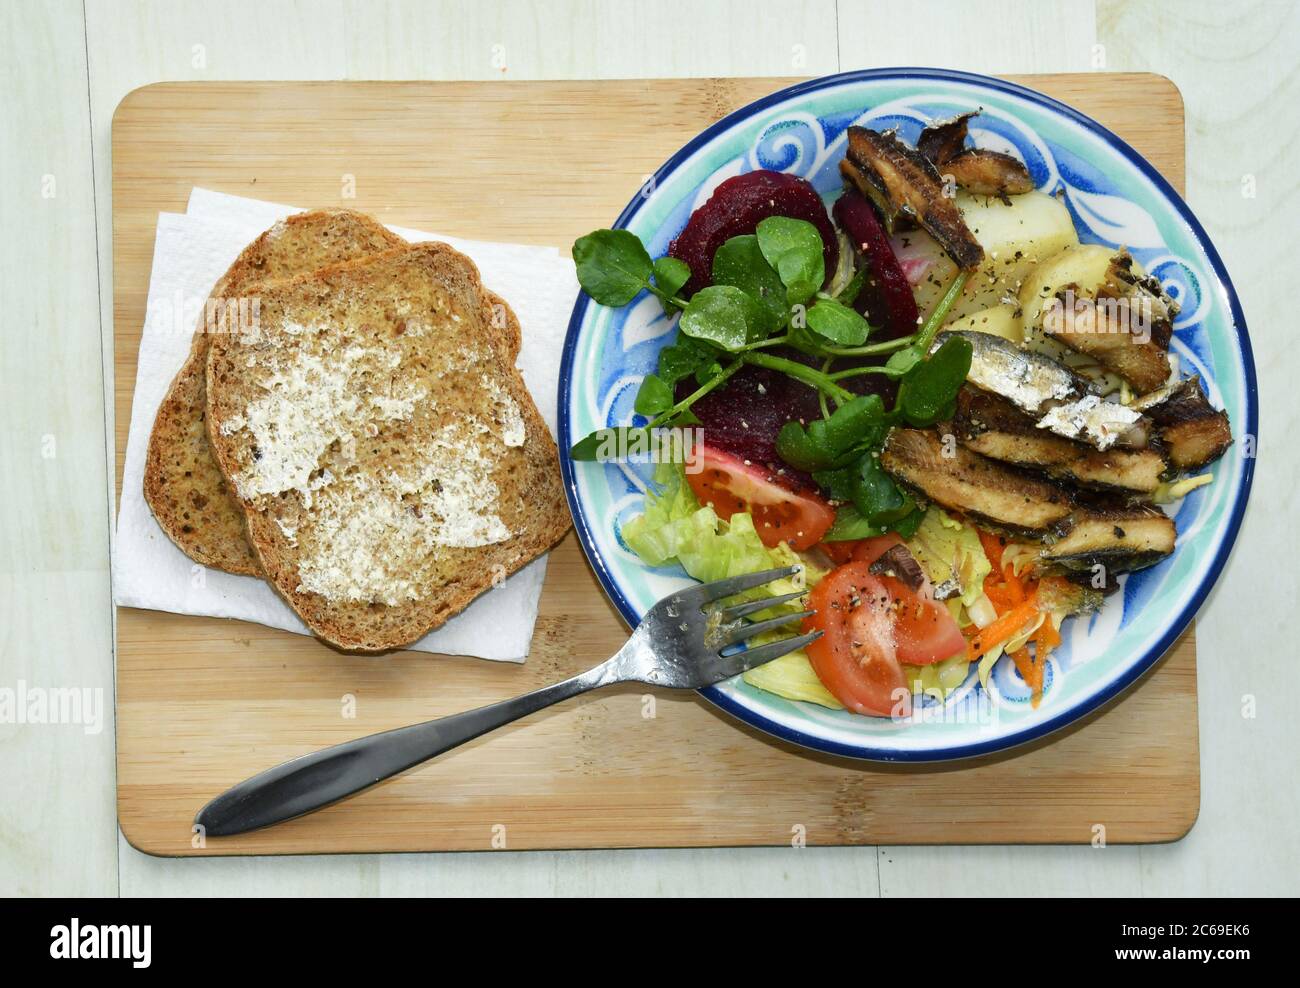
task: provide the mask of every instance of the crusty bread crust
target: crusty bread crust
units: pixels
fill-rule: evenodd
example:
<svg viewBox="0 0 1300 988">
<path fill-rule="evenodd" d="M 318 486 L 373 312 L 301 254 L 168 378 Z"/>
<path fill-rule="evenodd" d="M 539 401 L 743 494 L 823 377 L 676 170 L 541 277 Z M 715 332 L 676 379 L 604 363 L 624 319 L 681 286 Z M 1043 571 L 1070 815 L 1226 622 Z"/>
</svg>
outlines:
<svg viewBox="0 0 1300 988">
<path fill-rule="evenodd" d="M 192 340 L 189 357 L 174 379 L 158 411 L 147 448 L 143 484 L 145 498 L 162 530 L 187 556 L 204 565 L 238 574 L 261 575 L 261 569 L 247 540 L 244 517 L 209 449 L 205 420 L 206 402 L 205 375 L 209 339 L 205 306 Z M 259 282 L 307 272 L 328 265 L 405 245 L 405 241 L 368 216 L 351 210 L 317 210 L 293 215 L 271 227 L 245 248 L 213 289 L 208 303 L 250 298 Z"/>
<path fill-rule="evenodd" d="M 484 289 L 474 262 L 443 243 L 410 246 L 262 285 L 259 332 L 215 336 L 208 350 L 206 416 L 209 443 L 245 517 L 250 544 L 267 578 L 319 638 L 346 651 L 377 652 L 403 647 L 438 627 L 484 592 L 554 545 L 571 527 L 554 443 L 514 364 L 519 341 L 517 320 L 504 302 Z"/>
</svg>

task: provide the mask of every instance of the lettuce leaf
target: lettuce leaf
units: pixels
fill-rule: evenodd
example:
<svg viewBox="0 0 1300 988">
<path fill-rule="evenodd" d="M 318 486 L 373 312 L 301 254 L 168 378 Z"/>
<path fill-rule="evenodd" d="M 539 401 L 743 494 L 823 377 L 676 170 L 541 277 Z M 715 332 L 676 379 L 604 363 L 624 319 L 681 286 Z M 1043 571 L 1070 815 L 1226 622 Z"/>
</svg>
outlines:
<svg viewBox="0 0 1300 988">
<path fill-rule="evenodd" d="M 961 603 L 968 608 L 983 594 L 983 582 L 993 569 L 984 552 L 975 528 L 954 519 L 937 507 L 931 506 L 912 537 L 906 541 L 907 546 L 935 585 L 956 577 L 961 585 Z"/>
<path fill-rule="evenodd" d="M 800 562 L 805 566 L 803 577 L 782 580 L 740 595 L 739 599 L 791 592 L 816 584 L 826 573 L 783 544 L 771 549 L 762 544 L 749 513 L 737 514 L 723 522 L 710 507 L 700 505 L 686 482 L 682 465 L 663 464 L 656 470 L 654 487 L 647 491 L 643 513 L 624 525 L 621 533 L 627 546 L 650 566 L 680 564 L 692 578 L 705 582 Z M 956 577 L 961 581 L 964 603 L 982 596 L 983 579 L 992 571 L 975 531 L 932 506 L 907 544 L 935 584 Z M 821 683 L 805 653 L 799 651 L 744 673 L 745 683 L 791 700 L 815 703 L 835 710 L 843 707 Z M 969 667 L 963 654 L 927 667 L 903 667 L 912 688 L 942 697 L 963 682 Z M 797 601 L 753 616 L 755 620 L 801 609 Z M 754 645 L 787 637 L 790 632 L 783 629 L 754 639 Z"/>
<path fill-rule="evenodd" d="M 665 566 L 675 560 L 680 547 L 691 543 L 702 531 L 715 527 L 717 518 L 710 508 L 701 508 L 685 480 L 684 469 L 674 464 L 662 464 L 656 468 L 655 481 L 661 486 L 657 493 L 652 486 L 647 492 L 642 513 L 622 527 L 622 537 L 631 550 L 650 566 Z"/>
<path fill-rule="evenodd" d="M 704 582 L 796 564 L 804 566 L 804 572 L 737 595 L 738 601 L 794 592 L 815 584 L 826 573 L 802 558 L 785 543 L 771 549 L 763 544 L 748 513 L 737 513 L 725 522 L 708 506 L 700 506 L 688 484 L 681 464 L 661 464 L 654 477 L 659 489 L 648 489 L 643 512 L 623 526 L 622 535 L 628 547 L 650 566 L 663 566 L 676 562 L 693 578 Z M 753 615 L 753 619 L 801 610 L 797 601 Z"/>
<path fill-rule="evenodd" d="M 966 680 L 970 665 L 964 653 L 959 654 L 942 661 L 922 666 L 902 665 L 903 672 L 914 694 L 929 694 L 941 701 Z"/>
<path fill-rule="evenodd" d="M 843 709 L 843 705 L 827 690 L 816 674 L 806 654 L 802 651 L 797 651 L 747 671 L 743 675 L 744 681 L 753 687 L 793 700 L 810 702 L 834 709 Z"/>
<path fill-rule="evenodd" d="M 989 681 L 992 670 L 1004 653 L 1003 645 L 998 645 L 989 649 L 980 659 L 978 669 L 978 676 L 981 686 L 987 691 L 989 687 Z"/>
</svg>

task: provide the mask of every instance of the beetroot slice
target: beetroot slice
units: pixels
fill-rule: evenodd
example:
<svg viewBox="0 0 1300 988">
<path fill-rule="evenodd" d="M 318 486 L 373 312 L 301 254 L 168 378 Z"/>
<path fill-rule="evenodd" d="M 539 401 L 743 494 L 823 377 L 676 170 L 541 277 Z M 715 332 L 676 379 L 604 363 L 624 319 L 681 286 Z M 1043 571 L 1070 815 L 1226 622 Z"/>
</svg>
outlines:
<svg viewBox="0 0 1300 988">
<path fill-rule="evenodd" d="M 767 170 L 759 170 L 728 179 L 717 187 L 710 199 L 692 213 L 685 227 L 669 246 L 668 255 L 685 262 L 693 272 L 683 291 L 686 298 L 711 284 L 712 260 L 718 248 L 733 237 L 754 233 L 759 221 L 775 215 L 804 220 L 816 225 L 823 241 L 826 278 L 831 279 L 838 262 L 838 244 L 834 229 L 819 196 L 811 184 L 798 176 Z"/>
<path fill-rule="evenodd" d="M 882 225 L 869 202 L 859 192 L 848 190 L 833 205 L 833 216 L 860 251 L 864 253 L 870 273 L 856 307 L 884 330 L 883 339 L 895 339 L 915 333 L 918 327 L 918 311 L 912 289 Z"/>
</svg>

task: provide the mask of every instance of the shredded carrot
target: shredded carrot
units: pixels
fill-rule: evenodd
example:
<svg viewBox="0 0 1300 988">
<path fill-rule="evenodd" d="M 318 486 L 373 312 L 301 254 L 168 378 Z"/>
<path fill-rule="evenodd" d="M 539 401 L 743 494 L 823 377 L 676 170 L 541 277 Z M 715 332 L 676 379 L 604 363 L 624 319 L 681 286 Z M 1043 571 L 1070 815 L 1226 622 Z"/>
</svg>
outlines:
<svg viewBox="0 0 1300 988">
<path fill-rule="evenodd" d="M 1000 537 L 984 530 L 976 528 L 977 533 L 986 556 L 992 565 L 994 572 L 1001 572 L 1004 546 Z"/>
<path fill-rule="evenodd" d="M 1025 590 L 1020 578 L 1015 575 L 1013 565 L 1007 564 L 1003 569 L 1003 576 L 1012 600 L 1014 604 L 1018 605 L 1024 601 L 1025 597 Z"/>
<path fill-rule="evenodd" d="M 990 625 L 973 633 L 968 640 L 967 659 L 972 662 L 997 645 L 1008 642 L 1040 615 L 1037 603 L 1039 582 L 1031 578 L 1023 579 L 1017 575 L 1012 564 L 1003 562 L 1005 546 L 1000 537 L 977 528 L 983 551 L 992 565 L 992 572 L 984 579 L 983 590 L 998 616 Z M 1033 691 L 1032 703 L 1036 708 L 1041 698 L 1046 657 L 1061 639 L 1048 614 L 1043 614 L 1041 624 L 1031 637 L 1035 647 L 1032 657 L 1027 642 L 1010 655 L 1022 678 Z"/>
<path fill-rule="evenodd" d="M 1031 659 L 1027 645 L 1022 647 L 1012 654 L 1012 658 L 1023 680 L 1032 688 L 1032 704 L 1035 708 L 1040 701 L 1043 681 L 1043 666 Z"/>
<path fill-rule="evenodd" d="M 1014 607 L 1016 603 L 1013 599 L 1009 588 L 1001 582 L 995 582 L 995 577 L 991 576 L 985 579 L 984 592 L 993 605 L 996 613 L 1000 616 Z"/>
<path fill-rule="evenodd" d="M 1042 664 L 1050 652 L 1061 643 L 1060 635 L 1049 614 L 1044 620 L 1033 636 L 1033 640 L 1035 644 L 1035 661 Z"/>
<path fill-rule="evenodd" d="M 1033 663 L 1027 646 L 1023 646 L 1011 654 L 1013 660 L 1019 673 L 1027 685 L 1033 685 L 1034 673 Z"/>
<path fill-rule="evenodd" d="M 1037 615 L 1036 594 L 1031 593 L 1028 598 L 999 617 L 988 626 L 978 631 L 969 641 L 967 652 L 968 661 L 973 661 L 993 647 L 1010 639 Z"/>
</svg>

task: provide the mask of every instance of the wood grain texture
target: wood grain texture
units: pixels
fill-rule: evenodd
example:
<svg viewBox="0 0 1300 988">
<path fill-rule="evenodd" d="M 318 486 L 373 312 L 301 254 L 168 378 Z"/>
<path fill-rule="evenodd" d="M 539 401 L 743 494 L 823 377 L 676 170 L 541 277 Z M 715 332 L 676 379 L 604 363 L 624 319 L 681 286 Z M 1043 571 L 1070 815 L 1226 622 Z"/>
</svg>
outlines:
<svg viewBox="0 0 1300 988">
<path fill-rule="evenodd" d="M 108 522 L 98 299 L 94 245 L 94 202 L 83 24 L 79 2 L 63 0 L 46 4 L 28 2 L 0 4 L 0 88 L 6 95 L 0 117 L 0 212 L 5 230 L 23 232 L 0 240 L 0 382 L 0 496 L 7 509 L 0 525 L 0 688 L 77 689 L 99 696 L 102 719 L 97 725 L 0 722 L 0 895 L 112 895 L 116 890 L 113 775 L 112 609 L 108 583 Z"/>
<path fill-rule="evenodd" d="M 1089 842 L 1102 823 L 1109 843 L 1176 839 L 1192 825 L 1199 803 L 1194 646 L 1188 634 L 1134 693 L 1071 731 L 1008 756 L 924 769 L 864 766 L 783 746 L 735 724 L 695 697 L 654 693 L 654 717 L 640 688 L 617 689 L 545 712 L 321 813 L 270 831 L 193 847 L 189 821 L 202 801 L 254 771 L 323 745 L 512 695 L 597 662 L 621 645 L 625 634 L 571 537 L 553 556 L 532 655 L 523 668 L 404 653 L 384 660 L 342 657 L 312 640 L 252 625 L 122 609 L 118 621 L 119 813 L 123 833 L 137 847 L 160 854 L 456 849 L 567 847 L 787 844 L 800 826 L 809 844 L 930 842 Z M 157 211 L 182 210 L 191 185 L 307 205 L 348 204 L 391 222 L 471 237 L 562 245 L 610 219 L 647 174 L 704 125 L 784 83 L 779 78 L 601 83 L 369 83 L 164 84 L 136 91 L 116 110 L 113 132 L 114 325 L 119 479 Z M 1160 79 L 1113 76 L 1046 76 L 1021 79 L 1090 113 L 1137 145 L 1176 185 L 1182 182 L 1182 116 L 1177 91 Z M 345 174 L 355 177 L 356 199 L 341 200 Z M 356 697 L 356 717 L 343 717 L 344 697 Z M 1140 106 L 1123 96 L 1141 87 Z"/>
</svg>

